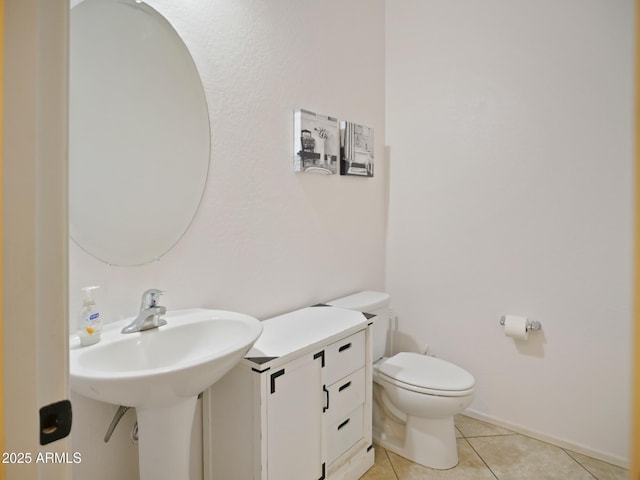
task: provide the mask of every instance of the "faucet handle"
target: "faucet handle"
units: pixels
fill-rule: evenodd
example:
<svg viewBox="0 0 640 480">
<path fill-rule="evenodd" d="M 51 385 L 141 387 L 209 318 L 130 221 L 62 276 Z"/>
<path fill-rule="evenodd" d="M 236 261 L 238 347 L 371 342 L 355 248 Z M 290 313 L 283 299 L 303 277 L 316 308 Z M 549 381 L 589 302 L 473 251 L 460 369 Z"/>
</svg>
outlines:
<svg viewBox="0 0 640 480">
<path fill-rule="evenodd" d="M 156 289 L 148 289 L 142 294 L 141 309 L 144 309 L 157 306 L 160 295 L 162 295 L 167 292 Z"/>
</svg>

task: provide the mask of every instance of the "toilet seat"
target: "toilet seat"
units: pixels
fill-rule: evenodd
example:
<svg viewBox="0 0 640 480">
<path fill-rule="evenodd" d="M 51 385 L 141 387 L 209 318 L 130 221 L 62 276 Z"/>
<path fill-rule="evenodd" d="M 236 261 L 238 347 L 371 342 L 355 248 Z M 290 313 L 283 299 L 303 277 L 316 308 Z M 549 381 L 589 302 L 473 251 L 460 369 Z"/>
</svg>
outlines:
<svg viewBox="0 0 640 480">
<path fill-rule="evenodd" d="M 474 391 L 475 381 L 473 376 L 462 368 L 449 362 L 437 358 L 410 352 L 402 352 L 380 362 L 376 366 L 376 370 L 381 379 L 404 389 L 423 394 L 454 397 L 470 395 Z"/>
</svg>

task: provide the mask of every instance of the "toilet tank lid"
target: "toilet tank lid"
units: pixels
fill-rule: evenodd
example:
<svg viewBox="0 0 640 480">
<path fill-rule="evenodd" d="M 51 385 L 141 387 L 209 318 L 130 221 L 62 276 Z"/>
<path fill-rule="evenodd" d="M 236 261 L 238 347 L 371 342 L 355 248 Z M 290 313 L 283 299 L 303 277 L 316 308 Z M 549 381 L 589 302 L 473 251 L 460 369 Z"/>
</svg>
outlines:
<svg viewBox="0 0 640 480">
<path fill-rule="evenodd" d="M 389 305 L 390 301 L 390 296 L 387 292 L 367 291 L 362 291 L 357 293 L 340 298 L 327 303 L 333 306 L 366 312 L 370 312 Z"/>
</svg>

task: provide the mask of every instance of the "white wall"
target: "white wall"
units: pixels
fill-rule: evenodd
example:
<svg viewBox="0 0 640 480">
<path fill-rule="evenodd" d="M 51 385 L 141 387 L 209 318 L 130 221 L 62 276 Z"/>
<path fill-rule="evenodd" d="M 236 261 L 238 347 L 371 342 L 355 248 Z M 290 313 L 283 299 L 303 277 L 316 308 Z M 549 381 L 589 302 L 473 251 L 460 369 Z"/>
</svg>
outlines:
<svg viewBox="0 0 640 480">
<path fill-rule="evenodd" d="M 400 319 L 400 347 L 421 348 L 427 341 L 436 355 L 457 363 L 472 372 L 478 382 L 472 412 L 622 464 L 629 459 L 632 241 L 632 105 L 633 1 L 593 0 L 483 0 L 396 0 L 386 3 L 386 132 L 391 157 L 387 286 Z M 528 345 L 518 345 L 499 328 L 499 317 L 506 313 L 525 315 L 542 323 L 543 332 L 531 336 Z"/>
<path fill-rule="evenodd" d="M 384 156 L 384 2 L 367 0 L 308 2 L 277 0 L 262 2 L 230 0 L 147 0 L 150 5 L 163 13 L 185 40 L 201 73 L 209 103 L 213 146 L 210 172 L 203 203 L 190 230 L 175 248 L 155 264 L 142 267 L 110 267 L 95 261 L 72 243 L 70 249 L 70 304 L 73 315 L 80 304 L 80 286 L 98 284 L 103 288 L 95 295 L 107 319 L 115 320 L 136 315 L 142 291 L 153 286 L 168 291 L 162 302 L 170 309 L 198 306 L 238 311 L 264 318 L 366 288 L 383 289 L 387 177 Z M 374 127 L 376 175 L 373 179 L 293 173 L 293 109 L 304 108 Z M 74 449 L 85 453 L 82 464 L 75 467 L 74 478 L 136 478 L 136 449 L 128 444 L 128 433 L 134 418 L 129 412 L 111 444 L 104 445 L 101 440 L 116 408 L 74 396 Z M 162 222 L 162 211 L 153 220 Z"/>
</svg>

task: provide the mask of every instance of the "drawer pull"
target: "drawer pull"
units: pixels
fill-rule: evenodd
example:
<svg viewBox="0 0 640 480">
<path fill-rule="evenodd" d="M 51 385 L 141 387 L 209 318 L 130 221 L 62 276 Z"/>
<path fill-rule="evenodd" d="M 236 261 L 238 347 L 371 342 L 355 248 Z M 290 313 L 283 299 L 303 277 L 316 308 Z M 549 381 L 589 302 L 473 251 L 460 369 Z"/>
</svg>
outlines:
<svg viewBox="0 0 640 480">
<path fill-rule="evenodd" d="M 344 427 L 350 422 L 350 418 L 348 418 L 337 427 L 337 430 L 341 430 Z"/>
<path fill-rule="evenodd" d="M 350 386 L 351 386 L 351 381 L 348 381 L 343 385 L 339 387 L 338 391 L 340 392 L 344 390 Z"/>
<path fill-rule="evenodd" d="M 351 348 L 352 345 L 350 341 L 349 343 L 346 344 L 341 346 L 338 351 L 341 352 L 342 352 L 350 348 Z"/>
<path fill-rule="evenodd" d="M 323 413 L 327 411 L 329 408 L 329 391 L 326 387 L 326 385 L 323 385 L 323 392 L 324 392 L 326 396 L 325 395 L 326 403 L 324 407 L 323 405 Z"/>
</svg>

